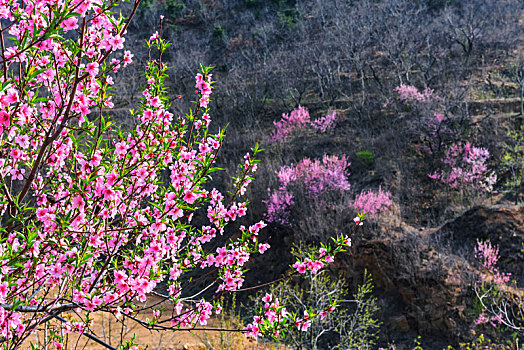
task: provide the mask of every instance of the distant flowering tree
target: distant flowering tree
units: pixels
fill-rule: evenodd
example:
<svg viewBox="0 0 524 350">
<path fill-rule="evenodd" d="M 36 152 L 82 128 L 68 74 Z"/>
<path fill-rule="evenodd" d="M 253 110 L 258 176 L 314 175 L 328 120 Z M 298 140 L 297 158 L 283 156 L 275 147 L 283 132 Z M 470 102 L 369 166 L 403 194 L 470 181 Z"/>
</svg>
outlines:
<svg viewBox="0 0 524 350">
<path fill-rule="evenodd" d="M 269 199 L 263 202 L 268 206 L 267 216 L 267 220 L 284 224 L 289 224 L 289 211 L 294 203 L 294 191 L 301 189 L 309 199 L 314 200 L 318 199 L 324 192 L 337 191 L 348 191 L 351 187 L 347 177 L 349 173 L 347 170 L 350 164 L 345 156 L 340 157 L 324 155 L 322 160 L 312 160 L 306 157 L 296 165 L 286 166 L 282 166 L 278 173 L 279 183 L 279 188 L 269 193 Z"/>
<path fill-rule="evenodd" d="M 406 85 L 402 83 L 394 89 L 399 95 L 399 98 L 402 103 L 419 102 L 425 102 L 430 100 L 433 96 L 434 90 L 427 88 L 421 92 L 415 87 L 410 85 Z"/>
<path fill-rule="evenodd" d="M 427 88 L 423 91 L 419 91 L 415 86 L 401 84 L 394 89 L 399 95 L 400 102 L 414 107 L 424 118 L 420 127 L 424 134 L 423 139 L 425 143 L 418 147 L 430 158 L 428 163 L 432 164 L 428 177 L 432 179 L 437 180 L 455 190 L 460 190 L 461 193 L 472 192 L 488 192 L 492 190 L 497 178 L 494 172 L 488 169 L 489 151 L 485 148 L 474 146 L 471 140 L 473 139 L 471 130 L 465 127 L 461 129 L 461 124 L 455 121 L 443 111 L 444 107 L 438 104 L 443 99 L 435 94 L 432 89 Z M 442 110 L 437 113 L 433 110 Z"/>
<path fill-rule="evenodd" d="M 290 225 L 290 211 L 291 207 L 295 204 L 293 194 L 286 189 L 279 189 L 272 192 L 268 189 L 269 198 L 262 202 L 267 205 L 266 219 L 267 221 L 281 224 L 286 225 Z"/>
<path fill-rule="evenodd" d="M 310 125 L 314 129 L 324 133 L 331 131 L 336 126 L 336 113 L 333 111 L 324 116 L 312 121 L 308 111 L 305 107 L 300 106 L 288 114 L 283 114 L 281 120 L 273 122 L 275 126 L 275 130 L 269 140 L 271 142 L 282 142 L 291 136 L 296 132 L 303 130 Z"/>
<path fill-rule="evenodd" d="M 282 141 L 291 135 L 294 131 L 300 130 L 306 127 L 310 122 L 310 118 L 308 110 L 304 107 L 299 106 L 298 108 L 292 111 L 288 114 L 282 114 L 282 117 L 280 121 L 274 121 L 275 129 L 269 141 L 272 142 Z"/>
<path fill-rule="evenodd" d="M 426 123 L 427 130 L 429 135 L 432 139 L 438 139 L 439 142 L 445 142 L 442 139 L 443 136 L 447 136 L 447 137 L 455 135 L 454 131 L 450 129 L 446 123 L 448 119 L 440 113 L 435 113 L 428 116 Z"/>
<path fill-rule="evenodd" d="M 3 349 L 17 349 L 45 324 L 49 342 L 59 349 L 67 347 L 67 333 L 87 333 L 94 313 L 108 313 L 120 320 L 126 319 L 153 330 L 173 330 L 203 326 L 220 307 L 214 300 L 205 300 L 197 293 L 188 295 L 193 280 L 184 277 L 189 273 L 212 276 L 206 288 L 220 295 L 241 289 L 244 282 L 245 264 L 253 253 L 262 253 L 269 247 L 258 240 L 258 233 L 266 225 L 262 222 L 239 227 L 237 238 L 217 247 L 216 237 L 225 233 L 227 225 L 246 215 L 247 199 L 242 198 L 256 170 L 258 146 L 244 157 L 227 198 L 216 189 L 210 189 L 210 175 L 218 169 L 213 166 L 224 138 L 224 130 L 213 135 L 209 130 L 209 104 L 212 87 L 210 68 L 202 67 L 195 79 L 197 97 L 194 107 L 184 117 L 170 113 L 164 85 L 167 68 L 161 57 L 169 45 L 157 32 L 146 42 L 151 53 L 159 56 L 147 64 L 140 108 L 132 114 L 136 126 L 126 131 L 115 125 L 106 112 L 114 106 L 110 92 L 115 80 L 110 76 L 133 61 L 131 52 L 120 53 L 129 19 L 112 17 L 117 1 L 76 0 L 63 2 L 40 0 L 23 2 L 5 2 L 0 5 L 2 24 L 0 70 L 0 271 L 0 343 Z M 152 319 L 141 319 L 139 311 L 152 292 L 171 303 L 173 309 L 155 309 Z M 347 245 L 347 239 L 341 235 L 329 252 L 334 255 Z M 203 225 L 191 225 L 196 213 Z M 165 286 L 165 294 L 157 292 L 160 282 Z M 131 15 L 135 13 L 139 4 L 139 0 L 134 3 Z M 131 343 L 118 347 L 137 349 Z M 47 344 L 33 344 L 33 348 L 47 347 Z M 169 179 L 163 182 L 161 174 L 169 174 Z"/>
<path fill-rule="evenodd" d="M 500 272 L 496 266 L 499 259 L 499 249 L 492 246 L 490 241 L 486 241 L 484 242 L 478 241 L 475 250 L 475 258 L 482 263 L 482 267 L 486 270 L 481 274 L 481 282 L 486 283 L 504 284 L 510 281 L 510 274 Z"/>
<path fill-rule="evenodd" d="M 430 178 L 438 180 L 454 189 L 462 189 L 467 188 L 482 191 L 491 191 L 496 181 L 496 175 L 488 169 L 487 162 L 489 158 L 489 151 L 484 148 L 473 146 L 467 137 L 450 127 L 448 118 L 441 113 L 437 112 L 429 115 L 425 120 L 424 128 L 427 134 L 427 145 L 424 149 L 432 155 L 440 157 L 440 169 L 428 174 Z M 439 101 L 440 97 L 434 95 L 434 90 L 427 88 L 421 92 L 416 87 L 402 84 L 394 89 L 399 95 L 400 101 L 405 104 L 413 102 L 421 103 L 425 106 L 431 106 L 431 102 Z"/>
<path fill-rule="evenodd" d="M 472 146 L 470 142 L 458 142 L 451 145 L 445 152 L 444 156 L 441 160 L 442 164 L 442 168 L 428 175 L 430 178 L 438 180 L 454 189 L 460 189 L 469 188 L 481 191 L 491 191 L 496 181 L 496 175 L 488 169 L 487 161 L 489 158 L 489 151 L 484 148 Z"/>
<path fill-rule="evenodd" d="M 388 208 L 392 203 L 391 196 L 391 192 L 383 191 L 380 186 L 378 192 L 374 192 L 370 190 L 361 193 L 357 195 L 354 201 L 353 206 L 357 211 L 372 214 L 382 211 Z"/>
<path fill-rule="evenodd" d="M 350 184 L 347 179 L 348 173 L 347 169 L 350 164 L 345 155 L 341 157 L 324 155 L 322 160 L 312 160 L 308 158 L 304 158 L 295 166 L 283 166 L 278 173 L 279 180 L 282 188 L 288 187 L 292 182 L 299 182 L 303 184 L 307 194 L 313 197 L 320 195 L 323 191 L 330 190 L 337 190 L 346 191 L 350 189 Z"/>
<path fill-rule="evenodd" d="M 510 280 L 511 273 L 501 272 L 497 266 L 499 259 L 499 249 L 495 247 L 488 241 L 484 242 L 478 241 L 475 250 L 475 256 L 482 268 L 480 279 L 475 285 L 475 292 L 483 311 L 475 321 L 475 325 L 489 324 L 493 327 L 497 327 L 503 325 L 521 334 L 524 334 L 524 302 L 522 294 Z"/>
<path fill-rule="evenodd" d="M 333 129 L 334 129 L 336 122 L 336 117 L 337 119 L 336 113 L 333 111 L 324 116 L 319 118 L 315 120 L 310 123 L 311 125 L 314 129 L 322 132 L 325 133 Z"/>
</svg>

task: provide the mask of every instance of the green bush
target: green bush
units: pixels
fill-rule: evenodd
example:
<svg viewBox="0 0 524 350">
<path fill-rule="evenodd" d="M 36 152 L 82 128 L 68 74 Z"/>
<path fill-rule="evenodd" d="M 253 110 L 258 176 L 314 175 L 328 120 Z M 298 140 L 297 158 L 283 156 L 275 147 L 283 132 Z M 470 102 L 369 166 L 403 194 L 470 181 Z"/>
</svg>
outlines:
<svg viewBox="0 0 524 350">
<path fill-rule="evenodd" d="M 375 159 L 371 151 L 367 150 L 361 150 L 363 151 L 358 151 L 356 154 L 358 161 L 362 163 L 362 164 L 366 166 L 370 166 L 374 164 Z"/>
<path fill-rule="evenodd" d="M 166 0 L 163 4 L 166 11 L 167 16 L 171 18 L 177 18 L 181 16 L 185 7 L 184 3 L 180 0 Z"/>
<path fill-rule="evenodd" d="M 219 24 L 216 24 L 212 31 L 212 36 L 215 40 L 219 41 L 224 39 L 226 34 L 226 32 L 224 28 Z"/>
<path fill-rule="evenodd" d="M 289 29 L 293 28 L 295 26 L 299 23 L 300 19 L 300 14 L 298 10 L 293 8 L 288 8 L 278 12 L 277 15 L 279 21 L 281 25 Z"/>
<path fill-rule="evenodd" d="M 518 130 L 514 130 L 508 129 L 507 135 L 510 140 L 509 142 L 504 144 L 505 152 L 503 156 L 501 164 L 504 171 L 509 174 L 509 177 L 505 183 L 505 186 L 512 190 L 515 197 L 515 204 L 518 204 L 519 196 L 523 185 L 522 181 L 524 172 L 524 125 Z"/>
</svg>

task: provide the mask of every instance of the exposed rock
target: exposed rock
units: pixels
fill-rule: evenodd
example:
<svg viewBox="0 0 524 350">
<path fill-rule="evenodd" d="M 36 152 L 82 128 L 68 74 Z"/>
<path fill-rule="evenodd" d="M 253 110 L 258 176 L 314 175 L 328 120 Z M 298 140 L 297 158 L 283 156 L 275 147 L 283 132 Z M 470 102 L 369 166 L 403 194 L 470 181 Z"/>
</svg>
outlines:
<svg viewBox="0 0 524 350">
<path fill-rule="evenodd" d="M 406 317 L 403 315 L 399 315 L 401 316 L 395 316 L 390 318 L 389 320 L 389 324 L 392 330 L 399 332 L 405 333 L 410 331 L 410 327 Z"/>
<path fill-rule="evenodd" d="M 499 266 L 502 271 L 507 271 L 512 273 L 512 278 L 516 279 L 521 287 L 524 283 L 524 252 L 522 251 L 524 242 L 524 207 L 504 205 L 498 205 L 490 207 L 477 207 L 468 211 L 463 215 L 443 226 L 439 231 L 435 232 L 434 237 L 436 240 L 440 240 L 450 248 L 453 253 L 463 255 L 471 261 L 473 260 L 474 256 L 473 252 L 478 240 L 484 241 L 489 239 L 492 244 L 499 247 Z"/>
<path fill-rule="evenodd" d="M 468 321 L 464 317 L 464 311 L 466 303 L 473 300 L 472 290 L 464 285 L 464 279 L 462 275 L 460 280 L 454 278 L 454 268 L 464 271 L 468 269 L 468 265 L 460 267 L 461 261 L 455 261 L 450 265 L 446 257 L 429 244 L 429 240 L 418 232 L 409 231 L 400 234 L 397 239 L 385 238 L 369 240 L 361 240 L 359 245 L 352 250 L 348 264 L 353 265 L 350 269 L 356 273 L 365 268 L 371 273 L 380 298 L 391 297 L 387 302 L 381 302 L 381 318 L 388 320 L 382 330 L 390 333 L 391 338 L 399 338 L 398 333 L 407 333 L 420 334 L 427 338 L 434 337 L 448 343 L 455 343 L 468 333 Z M 393 314 L 400 316 L 388 317 Z M 353 279 L 359 277 L 354 274 Z"/>
<path fill-rule="evenodd" d="M 473 319 L 467 316 L 467 310 L 472 309 L 475 299 L 472 284 L 477 278 L 477 264 L 474 257 L 474 248 L 478 239 L 483 240 L 490 239 L 492 243 L 500 247 L 501 267 L 504 271 L 512 272 L 522 283 L 524 254 L 521 250 L 524 242 L 524 209 L 519 207 L 500 206 L 474 208 L 437 230 L 417 230 L 405 225 L 390 235 L 377 238 L 366 238 L 371 235 L 365 232 L 353 241 L 357 242 L 347 260 L 349 279 L 358 279 L 364 267 L 372 274 L 379 298 L 387 298 L 387 302 L 381 302 L 381 317 L 389 327 L 382 327 L 393 333 L 406 333 L 411 331 L 424 337 L 433 337 L 452 344 L 470 338 L 469 330 Z M 398 334 L 390 337 L 398 338 Z"/>
</svg>

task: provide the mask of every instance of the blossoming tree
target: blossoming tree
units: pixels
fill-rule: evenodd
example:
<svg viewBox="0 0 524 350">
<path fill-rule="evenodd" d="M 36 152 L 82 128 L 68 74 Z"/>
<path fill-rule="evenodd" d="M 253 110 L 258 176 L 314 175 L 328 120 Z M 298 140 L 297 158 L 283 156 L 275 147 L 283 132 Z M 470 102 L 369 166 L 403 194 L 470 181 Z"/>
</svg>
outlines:
<svg viewBox="0 0 524 350">
<path fill-rule="evenodd" d="M 4 349 L 16 349 L 44 324 L 50 331 L 49 341 L 59 348 L 67 347 L 64 340 L 67 333 L 85 333 L 93 313 L 102 312 L 129 319 L 151 329 L 166 330 L 203 325 L 220 306 L 215 302 L 221 294 L 241 289 L 246 262 L 253 253 L 261 253 L 269 247 L 256 237 L 264 222 L 234 229 L 238 237 L 221 246 L 211 243 L 217 236 L 232 231 L 225 227 L 246 214 L 247 199 L 242 198 L 257 166 L 257 147 L 245 156 L 228 198 L 210 186 L 210 175 L 217 170 L 214 165 L 224 137 L 224 130 L 212 135 L 208 128 L 211 121 L 208 107 L 212 90 L 210 68 L 202 67 L 195 80 L 197 98 L 194 106 L 185 117 L 169 113 L 169 101 L 163 84 L 167 68 L 161 56 L 170 45 L 155 34 L 147 41 L 151 52 L 158 56 L 146 66 L 146 83 L 140 108 L 132 115 L 135 127 L 125 131 L 113 123 L 106 112 L 113 107 L 110 92 L 114 81 L 111 75 L 131 63 L 133 55 L 128 50 L 122 53 L 126 29 L 140 2 L 135 0 L 128 17 L 115 17 L 113 12 L 119 4 L 116 0 L 26 0 L 1 2 L 0 59 L 0 210 L 2 221 L 0 228 L 0 343 Z M 154 310 L 152 320 L 142 320 L 134 313 L 161 282 L 166 292 L 157 294 L 174 305 L 170 310 Z M 218 297 L 207 301 L 196 295 L 184 294 L 190 283 L 183 276 L 191 272 L 212 277 L 207 289 L 215 291 Z M 323 256 L 312 257 L 317 266 L 325 263 L 349 241 L 341 235 Z M 197 226 L 191 224 L 193 216 L 202 211 L 207 224 Z M 277 321 L 260 319 L 269 332 Z M 285 315 L 289 324 L 295 324 L 296 315 Z M 118 347 L 131 348 L 129 342 Z M 68 314 L 67 320 L 59 315 Z"/>
</svg>

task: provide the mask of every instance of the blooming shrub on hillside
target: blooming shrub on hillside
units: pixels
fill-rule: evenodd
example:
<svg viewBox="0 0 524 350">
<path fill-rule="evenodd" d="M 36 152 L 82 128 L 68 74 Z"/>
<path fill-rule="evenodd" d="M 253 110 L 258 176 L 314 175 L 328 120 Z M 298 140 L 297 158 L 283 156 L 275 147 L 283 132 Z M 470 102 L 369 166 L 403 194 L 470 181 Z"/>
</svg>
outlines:
<svg viewBox="0 0 524 350">
<path fill-rule="evenodd" d="M 463 118 L 454 118 L 451 110 L 441 103 L 444 99 L 435 94 L 432 89 L 427 88 L 423 91 L 419 91 L 415 86 L 400 84 L 395 90 L 399 95 L 400 103 L 405 104 L 411 104 L 410 113 L 417 114 L 422 117 L 420 127 L 424 132 L 423 143 L 419 143 L 415 146 L 426 155 L 426 163 L 430 164 L 429 178 L 436 180 L 452 189 L 459 191 L 461 195 L 456 198 L 468 203 L 474 195 L 491 191 L 497 179 L 495 173 L 488 168 L 489 152 L 486 148 L 478 147 L 473 145 L 475 138 L 475 131 L 464 122 Z"/>
<path fill-rule="evenodd" d="M 522 334 L 523 330 L 522 326 L 523 318 L 523 305 L 522 294 L 510 281 L 511 274 L 503 272 L 496 266 L 499 260 L 499 249 L 495 247 L 488 241 L 477 241 L 477 246 L 474 250 L 476 259 L 481 265 L 483 269 L 480 274 L 480 280 L 475 285 L 475 291 L 482 310 L 478 317 L 475 321 L 475 325 L 489 324 L 493 327 L 497 327 L 503 325 Z"/>
<path fill-rule="evenodd" d="M 279 188 L 273 192 L 269 191 L 269 199 L 263 202 L 269 207 L 265 218 L 271 222 L 277 222 L 283 224 L 290 224 L 289 217 L 289 211 L 294 203 L 294 192 L 298 188 L 302 189 L 307 197 L 313 200 L 318 199 L 322 193 L 332 191 L 348 191 L 350 188 L 350 184 L 347 178 L 350 174 L 346 171 L 350 164 L 345 155 L 341 157 L 324 155 L 322 161 L 305 158 L 296 165 L 286 166 L 282 166 L 278 173 L 279 183 Z"/>
<path fill-rule="evenodd" d="M 267 205 L 266 220 L 272 222 L 287 225 L 291 224 L 290 219 L 290 211 L 291 207 L 295 204 L 293 194 L 289 192 L 285 189 L 280 189 L 272 192 L 268 189 L 269 198 L 262 202 Z"/>
<path fill-rule="evenodd" d="M 269 141 L 271 142 L 282 141 L 286 138 L 290 136 L 294 131 L 303 129 L 307 125 L 310 123 L 310 118 L 308 110 L 304 107 L 299 106 L 299 107 L 288 114 L 282 114 L 282 117 L 280 121 L 274 121 L 275 129 L 272 136 Z"/>
<path fill-rule="evenodd" d="M 399 98 L 401 102 L 405 103 L 412 102 L 425 102 L 431 99 L 433 95 L 434 90 L 427 88 L 421 93 L 416 87 L 410 85 L 406 85 L 402 83 L 397 87 L 394 90 L 399 94 Z"/>
<path fill-rule="evenodd" d="M 475 254 L 475 258 L 482 263 L 482 267 L 487 271 L 481 274 L 481 281 L 485 283 L 488 282 L 492 282 L 496 284 L 503 284 L 509 282 L 511 274 L 507 273 L 503 273 L 499 271 L 496 265 L 499 259 L 499 249 L 492 246 L 491 242 L 487 241 L 483 242 L 478 240 L 477 245 L 474 250 Z"/>
<path fill-rule="evenodd" d="M 484 148 L 472 146 L 470 142 L 463 143 L 458 142 L 451 145 L 446 151 L 444 156 L 441 160 L 443 165 L 443 169 L 438 170 L 428 176 L 433 179 L 437 179 L 455 189 L 464 188 L 470 188 L 483 191 L 490 191 L 496 181 L 496 175 L 488 169 L 487 162 L 490 155 L 488 150 Z"/>
<path fill-rule="evenodd" d="M 440 157 L 441 165 L 439 169 L 428 175 L 430 178 L 438 180 L 454 189 L 469 188 L 482 191 L 490 191 L 496 181 L 496 175 L 488 169 L 487 162 L 490 155 L 487 149 L 473 146 L 467 139 L 472 135 L 466 135 L 450 127 L 448 118 L 439 112 L 430 114 L 426 119 L 424 127 L 428 136 L 426 140 L 428 144 L 423 147 L 431 155 Z M 402 103 L 417 102 L 427 103 L 440 99 L 432 89 L 427 88 L 421 93 L 416 87 L 402 84 L 394 89 L 399 94 L 399 98 Z"/>
<path fill-rule="evenodd" d="M 315 120 L 310 123 L 311 125 L 314 129 L 322 132 L 325 133 L 331 130 L 335 127 L 336 121 L 336 114 L 333 110 L 332 112 L 323 117 L 321 117 Z"/>
<path fill-rule="evenodd" d="M 278 174 L 280 182 L 280 188 L 286 188 L 293 182 L 298 182 L 302 183 L 308 194 L 313 197 L 318 196 L 322 191 L 335 190 L 346 191 L 350 189 L 350 184 L 347 179 L 348 174 L 347 169 L 351 163 L 347 159 L 345 155 L 341 157 L 324 155 L 322 159 L 313 161 L 309 158 L 304 158 L 295 166 L 282 166 Z"/>
<path fill-rule="evenodd" d="M 380 186 L 378 192 L 373 192 L 371 189 L 366 192 L 362 192 L 356 196 L 353 206 L 357 211 L 364 212 L 370 214 L 374 214 L 383 210 L 387 209 L 392 203 L 391 196 L 391 192 L 383 191 Z"/>
<path fill-rule="evenodd" d="M 275 129 L 268 142 L 283 142 L 295 132 L 305 129 L 308 125 L 321 132 L 325 133 L 333 129 L 336 124 L 336 114 L 334 111 L 326 115 L 315 120 L 311 121 L 309 113 L 305 107 L 300 106 L 288 114 L 283 114 L 280 121 L 274 121 Z"/>
</svg>

